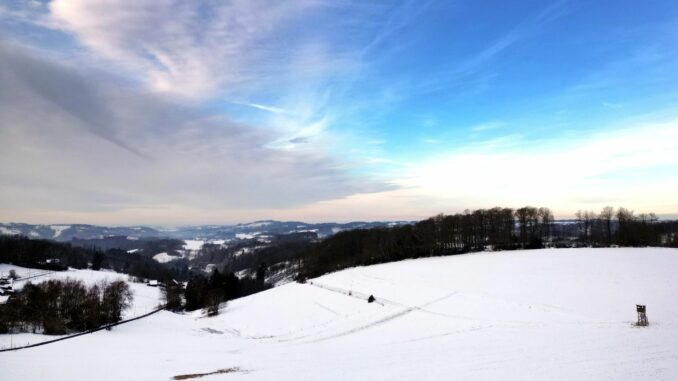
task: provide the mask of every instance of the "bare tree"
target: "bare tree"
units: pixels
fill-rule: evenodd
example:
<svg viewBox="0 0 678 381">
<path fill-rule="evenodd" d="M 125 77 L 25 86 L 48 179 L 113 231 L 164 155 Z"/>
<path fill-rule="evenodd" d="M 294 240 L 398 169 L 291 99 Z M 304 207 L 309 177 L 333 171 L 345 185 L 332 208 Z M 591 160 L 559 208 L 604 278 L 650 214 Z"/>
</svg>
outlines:
<svg viewBox="0 0 678 381">
<path fill-rule="evenodd" d="M 606 240 L 606 245 L 611 247 L 612 241 L 612 219 L 614 215 L 614 208 L 609 206 L 605 206 L 601 211 L 599 215 L 599 219 L 600 219 L 604 227 Z"/>
<path fill-rule="evenodd" d="M 221 303 L 224 299 L 224 292 L 220 289 L 211 289 L 208 293 L 207 297 L 207 301 L 206 312 L 208 316 L 215 316 L 219 314 L 219 310 Z"/>
</svg>

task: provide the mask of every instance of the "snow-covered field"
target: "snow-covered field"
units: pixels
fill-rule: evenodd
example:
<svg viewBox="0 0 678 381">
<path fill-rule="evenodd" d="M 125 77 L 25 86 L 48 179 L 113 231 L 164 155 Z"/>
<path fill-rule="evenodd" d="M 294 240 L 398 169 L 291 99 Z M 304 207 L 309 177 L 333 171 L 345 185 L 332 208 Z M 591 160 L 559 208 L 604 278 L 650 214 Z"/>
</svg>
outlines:
<svg viewBox="0 0 678 381">
<path fill-rule="evenodd" d="M 26 280 L 19 280 L 15 282 L 13 286 L 15 290 L 20 290 L 26 282 L 39 283 L 51 279 L 63 279 L 68 278 L 81 280 L 88 286 L 100 281 L 105 280 L 109 281 L 122 280 L 127 281 L 133 293 L 134 298 L 132 307 L 123 313 L 123 318 L 127 319 L 147 313 L 157 308 L 161 301 L 160 289 L 156 287 L 150 287 L 144 284 L 129 282 L 126 275 L 108 271 L 78 270 L 71 269 L 67 271 L 58 272 L 36 269 L 32 269 L 6 264 L 0 264 L 0 275 L 7 275 L 13 268 L 19 276 L 27 278 Z M 26 333 L 6 335 L 0 334 L 0 348 L 7 348 L 11 346 L 20 346 L 49 340 L 59 337 L 45 335 Z"/>
<path fill-rule="evenodd" d="M 229 303 L 218 317 L 207 318 L 198 313 L 179 315 L 165 312 L 113 329 L 37 348 L 0 354 L 0 369 L 7 380 L 167 380 L 178 375 L 215 372 L 226 368 L 233 371 L 203 376 L 207 380 L 391 380 L 395 379 L 522 380 L 678 380 L 678 249 L 641 249 L 563 249 L 485 253 L 413 260 L 345 270 L 300 284 L 293 283 Z M 636 303 L 647 304 L 650 327 L 634 327 Z M 372 294 L 378 299 L 370 305 L 363 299 Z"/>
</svg>

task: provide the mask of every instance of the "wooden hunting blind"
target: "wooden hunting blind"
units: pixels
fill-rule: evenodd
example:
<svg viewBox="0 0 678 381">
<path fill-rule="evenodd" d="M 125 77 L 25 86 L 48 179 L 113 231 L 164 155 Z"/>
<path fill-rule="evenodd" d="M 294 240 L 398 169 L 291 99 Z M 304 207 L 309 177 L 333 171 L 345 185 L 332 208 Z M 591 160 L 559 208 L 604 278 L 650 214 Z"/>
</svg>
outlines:
<svg viewBox="0 0 678 381">
<path fill-rule="evenodd" d="M 636 305 L 638 316 L 637 326 L 646 326 L 649 324 L 648 321 L 646 314 L 646 306 L 644 305 Z"/>
</svg>

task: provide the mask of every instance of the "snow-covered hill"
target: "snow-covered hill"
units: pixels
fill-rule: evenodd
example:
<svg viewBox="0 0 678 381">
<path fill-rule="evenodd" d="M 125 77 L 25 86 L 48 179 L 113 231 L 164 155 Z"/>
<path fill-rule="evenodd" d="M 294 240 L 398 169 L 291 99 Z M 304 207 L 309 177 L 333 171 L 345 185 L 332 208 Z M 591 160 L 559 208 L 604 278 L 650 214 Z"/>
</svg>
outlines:
<svg viewBox="0 0 678 381">
<path fill-rule="evenodd" d="M 21 235 L 36 239 L 50 239 L 63 242 L 71 241 L 73 238 L 88 239 L 96 239 L 115 236 L 127 236 L 136 238 L 145 237 L 161 237 L 166 235 L 164 233 L 153 228 L 141 226 L 119 227 L 108 227 L 82 224 L 40 225 L 20 223 L 0 223 L 0 235 Z"/>
<path fill-rule="evenodd" d="M 65 271 L 55 272 L 37 269 L 31 269 L 12 265 L 0 264 L 0 276 L 5 276 L 13 269 L 19 276 L 25 279 L 14 282 L 13 289 L 20 290 L 28 282 L 39 283 L 51 279 L 64 279 L 68 278 L 80 280 L 88 286 L 104 280 L 109 282 L 119 280 L 127 281 L 128 277 L 126 275 L 108 271 L 78 270 L 72 269 Z M 158 287 L 150 287 L 142 283 L 128 282 L 134 298 L 131 308 L 123 312 L 123 318 L 127 319 L 145 314 L 154 310 L 162 303 L 160 291 Z M 0 334 L 0 348 L 7 348 L 37 343 L 56 338 L 54 336 L 26 333 L 7 335 Z"/>
<path fill-rule="evenodd" d="M 167 380 L 180 375 L 222 372 L 204 376 L 206 380 L 392 380 L 396 379 L 551 380 L 678 380 L 678 249 L 563 249 L 485 253 L 413 260 L 345 270 L 300 284 L 293 283 L 228 303 L 219 317 L 207 318 L 198 313 L 180 315 L 164 312 L 124 326 L 56 344 L 0 355 L 0 367 L 7 379 L 34 380 L 48 379 L 147 380 Z M 650 327 L 634 327 L 636 303 L 647 304 Z M 371 294 L 377 298 L 371 305 L 364 299 Z"/>
</svg>

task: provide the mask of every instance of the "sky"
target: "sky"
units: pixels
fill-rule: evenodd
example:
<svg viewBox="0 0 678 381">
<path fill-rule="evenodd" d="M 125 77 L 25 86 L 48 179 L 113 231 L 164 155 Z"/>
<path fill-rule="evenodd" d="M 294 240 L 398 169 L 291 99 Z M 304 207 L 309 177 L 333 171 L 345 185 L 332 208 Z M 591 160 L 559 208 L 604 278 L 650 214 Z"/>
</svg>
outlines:
<svg viewBox="0 0 678 381">
<path fill-rule="evenodd" d="M 561 218 L 571 217 L 578 210 L 598 210 L 607 205 L 678 216 L 678 8 L 674 1 L 401 1 L 299 0 L 293 1 L 51 0 L 7 0 L 0 3 L 0 221 L 40 223 L 147 224 L 164 225 L 230 223 L 269 219 L 310 221 L 413 220 L 475 208 L 546 206 Z"/>
</svg>

